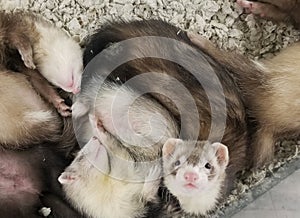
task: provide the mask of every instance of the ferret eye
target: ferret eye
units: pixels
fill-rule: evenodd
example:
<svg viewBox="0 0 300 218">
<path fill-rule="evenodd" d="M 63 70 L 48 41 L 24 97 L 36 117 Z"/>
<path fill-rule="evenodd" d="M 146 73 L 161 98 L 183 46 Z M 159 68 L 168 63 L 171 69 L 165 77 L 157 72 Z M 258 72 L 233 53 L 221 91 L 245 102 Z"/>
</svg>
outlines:
<svg viewBox="0 0 300 218">
<path fill-rule="evenodd" d="M 212 167 L 210 163 L 206 163 L 205 166 L 206 169 L 211 169 L 211 167 Z"/>
<path fill-rule="evenodd" d="M 177 160 L 174 164 L 175 166 L 179 166 L 180 164 L 180 160 Z"/>
</svg>

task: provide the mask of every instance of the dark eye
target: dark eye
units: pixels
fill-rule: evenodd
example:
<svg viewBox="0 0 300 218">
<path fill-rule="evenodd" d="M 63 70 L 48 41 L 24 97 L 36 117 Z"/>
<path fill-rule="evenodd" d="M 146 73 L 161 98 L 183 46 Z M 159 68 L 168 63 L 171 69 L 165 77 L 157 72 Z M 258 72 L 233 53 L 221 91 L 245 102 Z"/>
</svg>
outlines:
<svg viewBox="0 0 300 218">
<path fill-rule="evenodd" d="M 210 163 L 206 163 L 205 166 L 206 169 L 211 169 L 211 164 Z"/>
<path fill-rule="evenodd" d="M 175 166 L 179 166 L 180 164 L 180 160 L 177 160 L 174 164 Z"/>
</svg>

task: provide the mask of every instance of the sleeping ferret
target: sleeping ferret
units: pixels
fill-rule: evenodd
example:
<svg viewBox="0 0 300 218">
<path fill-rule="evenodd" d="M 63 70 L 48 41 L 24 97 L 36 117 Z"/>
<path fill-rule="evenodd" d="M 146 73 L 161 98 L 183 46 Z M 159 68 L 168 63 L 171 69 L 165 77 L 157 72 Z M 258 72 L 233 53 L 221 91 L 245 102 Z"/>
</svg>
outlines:
<svg viewBox="0 0 300 218">
<path fill-rule="evenodd" d="M 131 152 L 141 161 L 154 160 L 161 156 L 161 147 L 169 137 L 178 137 L 178 127 L 176 122 L 166 109 L 155 100 L 146 95 L 142 95 L 138 92 L 127 86 L 107 81 L 103 82 L 103 78 L 100 74 L 95 74 L 82 86 L 82 90 L 76 98 L 72 108 L 74 124 L 77 140 L 82 144 L 86 143 L 93 135 L 91 123 L 89 117 L 93 116 L 96 123 L 100 123 L 106 130 L 115 137 Z"/>
<path fill-rule="evenodd" d="M 26 67 L 30 69 L 37 69 L 43 77 L 53 85 L 62 89 L 67 92 L 71 92 L 75 94 L 79 92 L 82 73 L 82 52 L 80 46 L 70 37 L 64 32 L 50 23 L 39 17 L 29 13 L 21 12 L 7 13 L 9 12 L 0 12 L 0 38 L 2 38 L 0 45 L 1 64 L 10 69 L 26 74 L 30 77 L 34 77 L 31 81 L 35 89 L 47 100 L 54 105 L 63 116 L 70 116 L 70 109 L 59 96 L 54 89 L 44 81 L 39 76 L 37 71 L 24 70 L 20 63 L 21 58 Z"/>
<path fill-rule="evenodd" d="M 190 33 L 189 36 L 192 42 L 197 45 L 213 58 L 224 66 L 229 69 L 229 71 L 235 78 L 244 96 L 249 116 L 255 121 L 250 124 L 254 133 L 250 135 L 252 139 L 251 148 L 253 152 L 252 156 L 254 166 L 260 166 L 268 162 L 273 159 L 276 140 L 285 137 L 298 136 L 300 132 L 300 101 L 298 100 L 300 95 L 300 43 L 296 43 L 283 50 L 276 56 L 270 59 L 258 61 L 252 61 L 241 55 L 223 51 L 218 49 L 210 42 L 201 36 Z"/>
<path fill-rule="evenodd" d="M 58 141 L 61 134 L 62 134 L 63 122 L 59 116 L 35 91 L 25 75 L 4 69 L 0 70 L 0 127 L 0 147 L 9 148 L 22 148 L 45 141 Z"/>
<path fill-rule="evenodd" d="M 84 215 L 93 218 L 128 218 L 147 217 L 147 213 L 150 212 L 151 205 L 158 207 L 158 198 L 157 193 L 160 182 L 160 167 L 147 168 L 146 166 L 136 164 L 132 155 L 126 148 L 107 132 L 102 129 L 100 135 L 100 139 L 93 137 L 78 154 L 74 161 L 66 169 L 60 176 L 58 180 L 63 186 L 66 197 L 73 206 Z"/>
</svg>

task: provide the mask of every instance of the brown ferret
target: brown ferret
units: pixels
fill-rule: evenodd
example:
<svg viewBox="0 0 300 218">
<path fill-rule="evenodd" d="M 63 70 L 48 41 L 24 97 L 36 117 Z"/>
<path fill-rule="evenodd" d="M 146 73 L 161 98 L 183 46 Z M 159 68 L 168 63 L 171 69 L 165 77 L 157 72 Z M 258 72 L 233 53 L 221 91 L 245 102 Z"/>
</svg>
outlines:
<svg viewBox="0 0 300 218">
<path fill-rule="evenodd" d="M 237 0 L 237 4 L 239 5 L 246 10 L 247 13 L 251 13 L 255 15 L 259 16 L 262 18 L 268 19 L 277 22 L 284 22 L 293 24 L 296 28 L 300 29 L 300 2 L 296 0 L 261 0 L 255 1 L 241 0 Z"/>
<path fill-rule="evenodd" d="M 70 37 L 60 29 L 40 17 L 24 12 L 14 12 L 10 13 L 1 11 L 0 14 L 0 63 L 8 69 L 26 74 L 29 78 L 37 92 L 56 107 L 59 113 L 64 116 L 70 116 L 70 107 L 64 103 L 64 101 L 50 84 L 60 88 L 67 92 L 72 92 L 75 94 L 79 92 L 82 72 L 82 52 L 80 46 Z M 36 68 L 38 71 L 28 70 Z M 46 80 L 50 83 L 49 85 Z M 29 69 L 24 69 L 26 67 Z"/>
<path fill-rule="evenodd" d="M 239 91 L 231 75 L 227 73 L 227 69 L 219 64 L 191 43 L 184 31 L 160 20 L 145 20 L 140 21 L 112 23 L 102 28 L 88 39 L 84 55 L 84 65 L 87 65 L 82 82 L 82 90 L 88 87 L 94 75 L 98 73 L 111 80 L 123 83 L 142 93 L 147 93 L 165 107 L 176 120 L 181 127 L 180 138 L 192 140 L 209 140 L 213 142 L 221 141 L 228 146 L 231 157 L 227 170 L 227 183 L 225 182 L 224 189 L 229 191 L 233 184 L 233 180 L 237 172 L 247 167 L 247 132 L 245 110 Z M 115 63 L 116 59 L 121 63 Z"/>
<path fill-rule="evenodd" d="M 1 101 L 0 108 L 1 111 L 0 116 L 0 141 L 1 147 L 8 148 L 21 148 L 26 147 L 27 144 L 32 144 L 39 143 L 46 140 L 53 141 L 59 140 L 59 138 L 63 125 L 62 121 L 58 114 L 41 98 L 33 88 L 31 84 L 28 80 L 25 75 L 6 70 L 0 70 L 0 103 Z"/>
<path fill-rule="evenodd" d="M 254 125 L 254 132 L 252 136 L 252 144 L 251 148 L 253 151 L 252 159 L 255 166 L 261 166 L 273 159 L 275 147 L 275 141 L 284 136 L 295 136 L 299 135 L 300 125 L 300 102 L 298 101 L 300 94 L 299 83 L 300 85 L 300 68 L 299 64 L 300 54 L 300 44 L 296 43 L 282 51 L 276 56 L 270 59 L 259 61 L 252 61 L 241 55 L 223 51 L 218 49 L 210 42 L 199 35 L 189 34 L 191 41 L 202 49 L 213 58 L 229 70 L 236 80 L 244 96 L 249 115 L 255 122 L 249 125 Z"/>
</svg>

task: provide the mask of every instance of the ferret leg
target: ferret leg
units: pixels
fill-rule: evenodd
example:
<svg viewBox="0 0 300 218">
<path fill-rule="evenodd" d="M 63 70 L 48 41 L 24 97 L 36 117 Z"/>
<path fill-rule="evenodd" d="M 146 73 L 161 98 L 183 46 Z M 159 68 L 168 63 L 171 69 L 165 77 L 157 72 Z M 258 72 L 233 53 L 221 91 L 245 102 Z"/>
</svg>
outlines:
<svg viewBox="0 0 300 218">
<path fill-rule="evenodd" d="M 277 22 L 283 21 L 288 22 L 290 18 L 289 14 L 285 12 L 278 7 L 272 4 L 266 3 L 257 2 L 253 2 L 245 0 L 237 0 L 237 3 L 246 10 L 247 13 L 251 13 L 255 15 L 257 15 L 263 18 Z"/>
<path fill-rule="evenodd" d="M 71 115 L 71 108 L 67 105 L 65 103 L 63 98 L 61 98 L 54 88 L 53 88 L 45 78 L 36 71 L 28 69 L 25 69 L 21 72 L 28 76 L 32 85 L 42 97 L 52 104 L 54 105 L 54 106 L 61 115 L 66 117 Z"/>
<path fill-rule="evenodd" d="M 266 127 L 264 128 L 260 128 L 256 133 L 254 136 L 252 147 L 253 151 L 253 163 L 254 167 L 260 167 L 268 163 L 272 160 L 274 156 L 274 152 L 275 142 L 273 131 Z"/>
<path fill-rule="evenodd" d="M 152 201 L 156 199 L 156 198 L 160 183 L 161 171 L 161 166 L 156 165 L 156 166 L 151 167 L 148 174 L 145 179 L 145 181 L 142 192 L 142 196 L 144 200 L 148 201 Z"/>
</svg>

